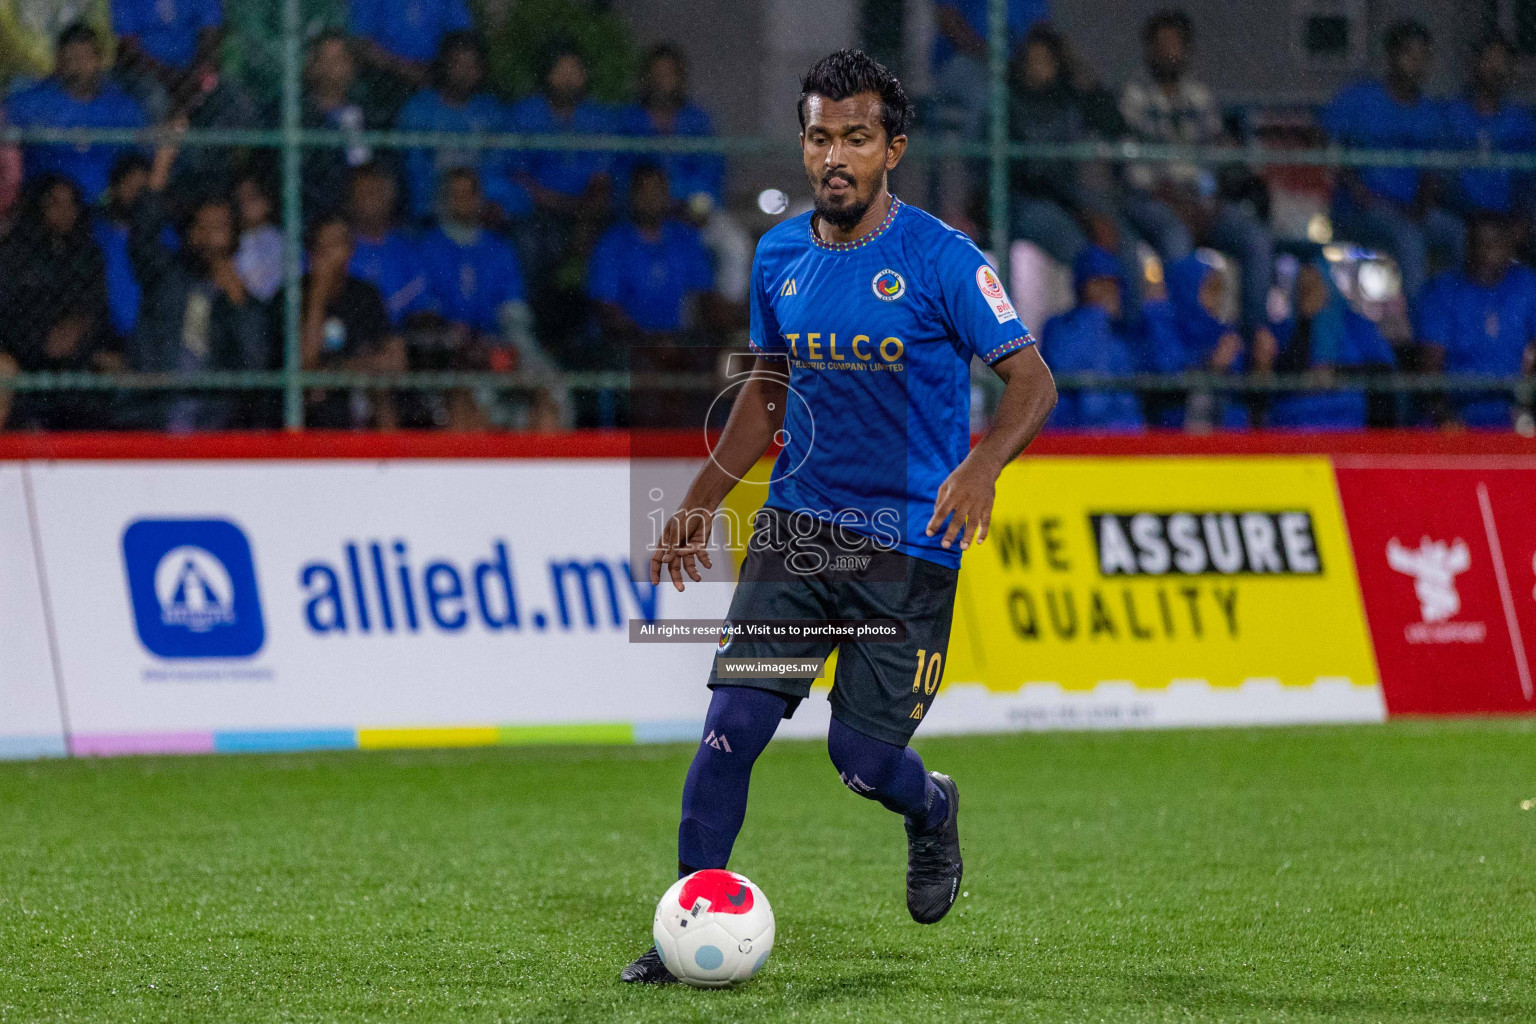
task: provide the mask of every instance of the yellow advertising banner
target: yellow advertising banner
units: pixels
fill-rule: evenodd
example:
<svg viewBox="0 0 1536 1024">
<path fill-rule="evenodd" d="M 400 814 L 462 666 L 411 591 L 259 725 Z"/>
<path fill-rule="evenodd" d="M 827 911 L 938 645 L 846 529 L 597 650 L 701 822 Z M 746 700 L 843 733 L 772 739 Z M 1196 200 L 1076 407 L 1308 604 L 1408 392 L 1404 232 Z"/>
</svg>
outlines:
<svg viewBox="0 0 1536 1024">
<path fill-rule="evenodd" d="M 945 683 L 980 683 L 992 692 L 1013 692 L 1031 683 L 1049 683 L 1071 692 L 1114 682 L 1152 691 L 1197 680 L 1212 688 L 1239 687 L 1250 681 L 1276 682 L 1283 687 L 1306 687 L 1322 682 L 1375 686 L 1378 679 L 1332 468 L 1327 459 L 1303 457 L 1212 458 L 1206 457 L 1046 458 L 1017 461 L 999 479 L 989 538 L 964 555 Z"/>
</svg>

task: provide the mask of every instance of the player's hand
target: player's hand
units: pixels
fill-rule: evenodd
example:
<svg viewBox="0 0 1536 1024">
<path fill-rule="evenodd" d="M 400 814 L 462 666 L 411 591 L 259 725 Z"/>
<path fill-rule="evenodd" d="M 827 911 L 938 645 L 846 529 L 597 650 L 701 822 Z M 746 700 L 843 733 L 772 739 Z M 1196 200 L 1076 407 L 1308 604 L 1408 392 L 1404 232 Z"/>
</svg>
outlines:
<svg viewBox="0 0 1536 1024">
<path fill-rule="evenodd" d="M 950 474 L 938 490 L 934 514 L 926 528 L 927 536 L 935 535 L 948 515 L 950 522 L 941 542 L 942 547 L 951 548 L 958 536 L 960 550 L 966 550 L 972 542 L 980 543 L 986 536 L 994 502 L 996 473 L 968 458 Z"/>
<path fill-rule="evenodd" d="M 685 506 L 678 509 L 665 525 L 660 543 L 653 551 L 650 568 L 651 583 L 658 586 L 661 582 L 662 566 L 666 566 L 676 591 L 684 591 L 683 571 L 695 582 L 703 581 L 695 562 L 701 562 L 707 568 L 713 568 L 707 548 L 714 511 L 712 509 Z"/>
</svg>

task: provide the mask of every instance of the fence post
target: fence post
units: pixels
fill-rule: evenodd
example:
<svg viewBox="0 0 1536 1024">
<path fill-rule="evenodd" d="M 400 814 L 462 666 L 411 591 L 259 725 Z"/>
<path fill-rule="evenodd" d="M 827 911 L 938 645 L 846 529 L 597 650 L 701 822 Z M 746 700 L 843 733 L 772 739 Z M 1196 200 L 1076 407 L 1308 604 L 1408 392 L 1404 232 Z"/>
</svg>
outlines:
<svg viewBox="0 0 1536 1024">
<path fill-rule="evenodd" d="M 990 0 L 988 18 L 989 70 L 989 167 L 989 201 L 990 241 L 1000 278 L 1006 287 L 1010 285 L 1009 264 L 1009 215 L 1008 94 L 1007 71 L 1009 56 L 1008 0 Z"/>
<path fill-rule="evenodd" d="M 301 127 L 301 26 L 300 0 L 283 0 L 282 25 L 283 57 L 282 98 L 282 206 L 284 242 L 284 308 L 283 313 L 284 425 L 287 430 L 296 431 L 303 427 L 303 395 L 298 376 L 301 369 L 300 349 L 302 228 L 300 131 Z"/>
</svg>

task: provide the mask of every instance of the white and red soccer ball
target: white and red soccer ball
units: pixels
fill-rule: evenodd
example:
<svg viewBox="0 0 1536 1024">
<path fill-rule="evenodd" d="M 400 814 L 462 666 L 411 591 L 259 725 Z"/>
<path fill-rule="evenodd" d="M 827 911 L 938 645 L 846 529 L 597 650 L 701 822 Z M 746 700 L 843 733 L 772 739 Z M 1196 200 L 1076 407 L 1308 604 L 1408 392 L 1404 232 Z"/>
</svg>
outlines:
<svg viewBox="0 0 1536 1024">
<path fill-rule="evenodd" d="M 744 982 L 760 970 L 772 949 L 775 932 L 774 914 L 762 890 L 744 876 L 727 870 L 706 868 L 678 880 L 661 898 L 654 917 L 653 934 L 656 947 L 669 971 L 682 982 L 697 987 L 724 987 Z"/>
</svg>

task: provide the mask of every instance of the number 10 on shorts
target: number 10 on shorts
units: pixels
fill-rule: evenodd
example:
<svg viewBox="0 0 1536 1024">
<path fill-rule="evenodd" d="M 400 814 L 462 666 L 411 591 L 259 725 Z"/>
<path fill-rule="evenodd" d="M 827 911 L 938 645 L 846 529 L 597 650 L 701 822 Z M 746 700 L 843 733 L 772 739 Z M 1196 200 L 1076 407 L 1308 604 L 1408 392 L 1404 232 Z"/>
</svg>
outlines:
<svg viewBox="0 0 1536 1024">
<path fill-rule="evenodd" d="M 929 696 L 933 695 L 937 689 L 942 675 L 942 652 L 934 652 L 930 655 L 923 649 L 918 649 L 917 654 L 917 665 L 912 688 L 913 693 L 921 692 Z"/>
</svg>

